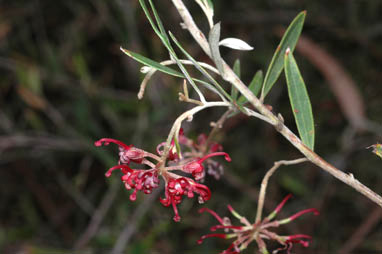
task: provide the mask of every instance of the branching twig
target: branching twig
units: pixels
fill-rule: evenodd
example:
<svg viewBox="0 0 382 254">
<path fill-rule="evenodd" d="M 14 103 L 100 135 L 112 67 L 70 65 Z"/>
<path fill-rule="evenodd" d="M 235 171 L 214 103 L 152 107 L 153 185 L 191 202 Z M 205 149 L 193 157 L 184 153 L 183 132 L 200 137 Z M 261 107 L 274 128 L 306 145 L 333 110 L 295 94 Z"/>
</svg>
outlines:
<svg viewBox="0 0 382 254">
<path fill-rule="evenodd" d="M 166 159 L 169 152 L 171 146 L 171 142 L 174 137 L 178 138 L 179 131 L 181 126 L 181 124 L 184 120 L 188 119 L 192 120 L 193 115 L 207 108 L 212 107 L 217 107 L 221 106 L 226 107 L 230 107 L 232 103 L 226 102 L 222 102 L 216 101 L 218 102 L 207 102 L 202 105 L 198 106 L 195 107 L 185 112 L 178 117 L 174 123 L 171 129 L 166 142 L 162 156 L 161 161 L 164 163 Z"/>
<path fill-rule="evenodd" d="M 344 173 L 323 159 L 302 143 L 302 141 L 291 131 L 285 126 L 283 122 L 266 107 L 243 83 L 235 74 L 231 68 L 223 61 L 224 73 L 224 79 L 236 87 L 240 92 L 258 112 L 269 119 L 269 123 L 273 125 L 277 131 L 281 134 L 306 157 L 310 161 L 330 174 L 364 195 L 377 204 L 382 207 L 382 197 L 355 179 L 353 175 Z M 207 55 L 211 57 L 211 54 L 208 42 L 205 36 L 195 23 L 193 19 L 182 0 L 171 0 L 178 11 L 183 21 L 183 25 L 191 34 L 196 41 Z"/>
<path fill-rule="evenodd" d="M 266 190 L 268 183 L 269 179 L 278 168 L 283 165 L 291 165 L 298 164 L 304 162 L 308 161 L 307 160 L 306 158 L 299 158 L 301 159 L 289 160 L 283 160 L 275 162 L 274 161 L 274 166 L 267 172 L 262 181 L 259 196 L 257 210 L 255 223 L 260 222 L 261 220 L 262 213 L 265 199 Z"/>
</svg>

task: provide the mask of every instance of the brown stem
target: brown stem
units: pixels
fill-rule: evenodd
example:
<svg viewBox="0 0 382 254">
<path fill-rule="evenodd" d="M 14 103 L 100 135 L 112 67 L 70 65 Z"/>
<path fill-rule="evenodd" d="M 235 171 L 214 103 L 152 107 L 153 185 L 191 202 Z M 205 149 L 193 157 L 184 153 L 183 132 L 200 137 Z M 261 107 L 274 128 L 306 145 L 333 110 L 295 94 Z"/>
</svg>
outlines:
<svg viewBox="0 0 382 254">
<path fill-rule="evenodd" d="M 291 131 L 285 126 L 283 122 L 266 107 L 243 83 L 236 75 L 230 67 L 223 61 L 224 73 L 224 79 L 236 87 L 240 92 L 255 108 L 259 112 L 268 118 L 270 123 L 274 126 L 276 130 L 280 133 L 294 146 L 311 162 L 346 184 L 350 186 L 380 206 L 382 207 L 382 197 L 355 179 L 352 174 L 347 174 L 338 169 L 323 159 L 302 143 L 302 141 Z M 203 50 L 208 56 L 211 56 L 209 45 L 207 39 L 195 23 L 193 19 L 182 0 L 171 0 L 177 9 L 183 21 L 183 25 L 190 33 Z"/>
<path fill-rule="evenodd" d="M 264 177 L 262 181 L 259 196 L 257 210 L 255 223 L 257 223 L 261 221 L 262 214 L 265 198 L 266 190 L 268 183 L 269 179 L 278 168 L 282 165 L 292 165 L 300 163 L 307 161 L 307 159 L 305 158 L 299 158 L 301 159 L 289 160 L 290 161 L 284 160 L 274 162 L 274 166 L 270 169 L 268 171 Z"/>
</svg>

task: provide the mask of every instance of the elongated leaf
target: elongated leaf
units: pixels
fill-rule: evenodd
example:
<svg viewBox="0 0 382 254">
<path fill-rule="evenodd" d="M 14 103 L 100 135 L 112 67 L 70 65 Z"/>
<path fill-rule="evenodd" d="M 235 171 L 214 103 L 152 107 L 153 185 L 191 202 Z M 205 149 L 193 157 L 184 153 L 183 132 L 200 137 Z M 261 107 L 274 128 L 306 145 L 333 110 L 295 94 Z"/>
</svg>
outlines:
<svg viewBox="0 0 382 254">
<path fill-rule="evenodd" d="M 255 96 L 259 96 L 258 95 L 261 89 L 263 81 L 263 73 L 260 69 L 259 71 L 257 71 L 252 80 L 249 86 L 248 87 L 252 92 Z M 241 96 L 238 101 L 239 104 L 243 104 L 247 102 L 247 99 L 243 96 Z"/>
<path fill-rule="evenodd" d="M 167 74 L 178 77 L 184 78 L 185 76 L 181 73 L 173 69 L 163 65 L 157 62 L 143 56 L 139 54 L 128 50 L 121 47 L 120 49 L 127 55 L 137 61 L 143 64 L 151 67 Z"/>
<path fill-rule="evenodd" d="M 224 75 L 223 61 L 220 54 L 219 44 L 220 36 L 220 22 L 216 24 L 215 24 L 211 30 L 210 29 L 208 41 L 209 43 L 211 54 L 211 56 L 215 64 L 221 75 L 225 76 Z"/>
<path fill-rule="evenodd" d="M 153 0 L 149 0 L 150 5 L 154 15 L 155 19 L 160 30 L 160 32 L 164 38 L 166 42 L 166 46 L 170 46 L 171 48 L 171 45 L 169 41 L 169 39 L 165 30 L 163 24 L 155 7 L 152 1 Z"/>
<path fill-rule="evenodd" d="M 284 66 L 284 54 L 287 48 L 291 48 L 290 49 L 292 53 L 297 43 L 299 37 L 301 33 L 305 18 L 306 14 L 306 11 L 304 11 L 297 15 L 297 16 L 291 23 L 285 33 L 273 56 L 264 79 L 264 84 L 262 88 L 261 99 L 263 100 L 277 80 Z"/>
<path fill-rule="evenodd" d="M 194 67 L 198 69 L 203 75 L 204 76 L 216 87 L 219 92 L 218 93 L 220 96 L 223 95 L 229 100 L 232 101 L 232 99 L 231 97 L 219 84 L 200 64 L 181 46 L 179 42 L 174 35 L 170 32 L 169 33 L 171 37 L 174 42 L 186 57 L 193 63 Z"/>
<path fill-rule="evenodd" d="M 137 53 L 121 48 L 122 51 L 127 55 L 137 61 L 145 65 L 153 68 L 159 71 L 173 76 L 183 78 L 187 78 L 182 73 L 175 70 L 143 56 Z M 202 80 L 197 79 L 193 78 L 194 81 L 199 83 L 201 84 L 211 91 L 220 95 L 216 88 L 215 88 L 210 84 Z"/>
<path fill-rule="evenodd" d="M 176 62 L 179 68 L 184 75 L 184 76 L 188 81 L 197 93 L 201 101 L 205 101 L 205 99 L 203 95 L 198 87 L 194 82 L 192 78 L 189 74 L 186 69 L 180 61 L 176 54 L 171 45 L 168 37 L 158 14 L 152 1 L 153 0 L 149 0 L 150 6 L 154 15 L 158 28 L 155 24 L 152 18 L 146 5 L 145 0 L 139 0 L 141 6 L 144 11 L 144 12 L 152 27 L 155 32 L 169 52 L 171 56 Z"/>
<path fill-rule="evenodd" d="M 314 123 L 311 105 L 310 101 L 305 84 L 303 80 L 295 60 L 292 53 L 288 48 L 284 57 L 285 63 L 285 71 L 287 83 L 289 97 L 294 116 L 300 137 L 303 143 L 311 149 L 314 150 L 314 140 L 315 136 Z"/>
<path fill-rule="evenodd" d="M 233 69 L 234 73 L 238 76 L 239 80 L 241 76 L 241 72 L 240 61 L 238 58 L 234 63 Z M 238 91 L 234 85 L 232 85 L 231 90 L 231 96 L 234 101 L 236 101 L 238 96 Z"/>
</svg>

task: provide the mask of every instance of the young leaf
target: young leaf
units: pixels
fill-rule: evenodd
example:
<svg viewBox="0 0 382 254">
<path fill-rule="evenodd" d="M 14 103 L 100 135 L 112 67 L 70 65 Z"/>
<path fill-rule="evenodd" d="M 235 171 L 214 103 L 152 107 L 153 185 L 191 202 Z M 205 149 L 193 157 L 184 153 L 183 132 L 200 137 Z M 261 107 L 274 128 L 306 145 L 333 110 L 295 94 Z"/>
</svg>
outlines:
<svg viewBox="0 0 382 254">
<path fill-rule="evenodd" d="M 240 65 L 240 61 L 238 58 L 234 63 L 233 70 L 236 75 L 240 78 L 241 74 Z M 238 91 L 235 86 L 232 85 L 231 90 L 231 96 L 234 101 L 236 101 L 236 100 L 238 96 Z"/>
<path fill-rule="evenodd" d="M 284 61 L 285 67 L 285 72 L 287 83 L 289 97 L 294 116 L 300 137 L 303 143 L 307 146 L 312 150 L 314 149 L 314 140 L 315 134 L 313 117 L 311 105 L 305 84 L 302 77 L 292 53 L 288 47 L 285 53 Z"/>
<path fill-rule="evenodd" d="M 247 51 L 253 50 L 253 47 L 249 45 L 249 44 L 242 40 L 235 38 L 228 38 L 224 39 L 219 42 L 219 46 L 223 46 L 234 49 L 238 50 Z"/>
<path fill-rule="evenodd" d="M 184 78 L 184 75 L 181 73 L 173 69 L 163 65 L 157 62 L 143 56 L 139 54 L 128 50 L 121 47 L 120 49 L 127 55 L 137 61 L 147 66 L 149 66 L 167 74 L 178 77 Z"/>
<path fill-rule="evenodd" d="M 263 73 L 260 69 L 259 71 L 257 71 L 252 80 L 249 86 L 248 87 L 252 92 L 255 96 L 259 96 L 258 95 L 261 89 L 263 81 Z M 241 96 L 238 101 L 238 103 L 242 105 L 243 104 L 247 102 L 247 99 L 243 96 Z"/>
<path fill-rule="evenodd" d="M 218 93 L 219 95 L 223 95 L 230 101 L 232 101 L 232 99 L 230 95 L 225 91 L 213 77 L 205 70 L 204 69 L 190 54 L 181 46 L 179 42 L 171 32 L 169 32 L 169 33 L 171 37 L 174 42 L 186 57 L 193 63 L 194 67 L 198 69 L 203 75 L 204 76 L 216 87 L 219 92 Z"/>
<path fill-rule="evenodd" d="M 285 33 L 273 56 L 265 77 L 261 95 L 261 100 L 263 100 L 277 80 L 284 66 L 284 59 L 283 61 L 285 50 L 289 47 L 292 53 L 296 45 L 299 37 L 301 33 L 305 18 L 306 14 L 306 11 L 303 11 L 292 21 Z"/>
</svg>

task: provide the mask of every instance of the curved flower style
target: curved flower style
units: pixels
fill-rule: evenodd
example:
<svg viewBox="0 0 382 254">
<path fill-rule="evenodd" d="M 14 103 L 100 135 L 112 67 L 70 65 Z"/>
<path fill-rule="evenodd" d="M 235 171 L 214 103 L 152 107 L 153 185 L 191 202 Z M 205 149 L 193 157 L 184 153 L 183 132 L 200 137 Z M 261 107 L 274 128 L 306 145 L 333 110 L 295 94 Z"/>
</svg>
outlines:
<svg viewBox="0 0 382 254">
<path fill-rule="evenodd" d="M 199 203 L 203 203 L 211 198 L 211 194 L 210 190 L 207 186 L 197 182 L 204 179 L 205 175 L 204 163 L 214 156 L 224 156 L 227 161 L 232 161 L 227 153 L 221 151 L 222 147 L 218 144 L 213 144 L 214 149 L 210 149 L 209 153 L 195 150 L 195 147 L 201 146 L 203 142 L 194 143 L 193 141 L 185 137 L 182 130 L 180 137 L 184 143 L 179 142 L 192 150 L 183 154 L 185 156 L 179 156 L 180 152 L 176 150 L 175 141 L 172 141 L 166 160 L 162 160 L 163 152 L 162 148 L 165 146 L 165 141 L 157 146 L 157 155 L 151 153 L 135 147 L 132 145 L 127 145 L 118 140 L 107 138 L 101 139 L 95 142 L 95 146 L 109 145 L 111 143 L 119 145 L 119 158 L 118 165 L 112 167 L 105 173 L 106 177 L 110 177 L 113 171 L 120 170 L 123 174 L 120 180 L 124 183 L 126 190 L 133 190 L 130 196 L 131 202 L 136 200 L 137 191 L 141 191 L 146 194 L 150 194 L 154 188 L 158 187 L 160 183 L 160 175 L 165 183 L 165 198 L 160 198 L 160 202 L 165 206 L 172 206 L 175 214 L 174 221 L 179 222 L 180 218 L 177 205 L 181 203 L 183 196 L 187 196 L 189 198 L 193 198 L 197 193 Z M 150 169 L 133 169 L 129 166 L 131 162 L 148 166 Z M 175 170 L 190 174 L 195 179 L 174 173 Z M 169 161 L 170 166 L 165 165 L 165 161 Z"/>
<path fill-rule="evenodd" d="M 289 253 L 295 242 L 305 247 L 309 247 L 309 240 L 311 240 L 311 236 L 302 234 L 298 234 L 285 236 L 281 236 L 275 233 L 270 231 L 270 228 L 274 228 L 292 221 L 304 214 L 308 213 L 312 213 L 319 216 L 319 212 L 314 208 L 303 210 L 285 219 L 277 220 L 273 220 L 286 202 L 293 195 L 288 195 L 283 200 L 276 208 L 276 209 L 260 222 L 251 224 L 246 218 L 240 215 L 229 205 L 228 206 L 229 211 L 231 212 L 233 216 L 240 220 L 243 225 L 239 226 L 232 225 L 228 217 L 222 218 L 215 212 L 207 208 L 203 208 L 199 210 L 200 213 L 204 212 L 208 212 L 218 220 L 219 224 L 210 228 L 210 231 L 214 232 L 219 229 L 224 229 L 225 233 L 213 233 L 204 235 L 198 240 L 198 244 L 200 244 L 207 238 L 214 237 L 226 239 L 236 238 L 230 246 L 220 254 L 236 254 L 245 249 L 254 240 L 257 244 L 260 252 L 264 254 L 269 254 L 264 240 L 274 240 L 283 246 L 272 253 L 276 253 L 280 251 L 286 251 Z"/>
<path fill-rule="evenodd" d="M 197 158 L 203 155 L 208 154 L 214 154 L 223 151 L 223 147 L 221 144 L 214 142 L 210 142 L 206 134 L 202 133 L 197 138 L 197 143 L 185 136 L 181 128 L 179 135 L 179 143 L 191 149 L 191 152 L 189 152 L 189 156 Z M 203 174 L 195 172 L 199 180 L 203 181 L 206 173 L 213 176 L 217 180 L 219 180 L 224 171 L 222 165 L 217 161 L 211 159 L 211 156 L 205 159 L 205 163 L 207 170 L 205 172 L 203 167 Z M 227 162 L 228 161 L 226 157 Z M 218 155 L 220 154 L 215 154 Z"/>
</svg>

